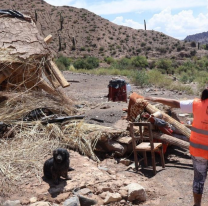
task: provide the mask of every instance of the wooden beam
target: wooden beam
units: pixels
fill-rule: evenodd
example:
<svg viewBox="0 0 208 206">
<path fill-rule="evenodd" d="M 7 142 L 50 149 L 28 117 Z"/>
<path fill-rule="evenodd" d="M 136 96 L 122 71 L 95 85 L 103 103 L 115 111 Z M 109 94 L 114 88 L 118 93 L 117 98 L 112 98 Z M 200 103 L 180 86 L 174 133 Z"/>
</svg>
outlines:
<svg viewBox="0 0 208 206">
<path fill-rule="evenodd" d="M 55 91 L 56 90 L 52 88 L 46 81 L 41 78 L 40 81 L 37 86 L 47 92 L 53 95 L 57 95 L 59 94 Z"/>
<path fill-rule="evenodd" d="M 51 60 L 49 62 L 50 68 L 56 78 L 59 82 L 63 88 L 70 86 L 70 85 L 65 78 L 61 72 L 58 68 L 56 64 Z"/>
<path fill-rule="evenodd" d="M 49 35 L 47 37 L 46 36 L 44 40 L 48 45 L 52 40 L 52 35 L 51 34 Z"/>
<path fill-rule="evenodd" d="M 178 146 L 185 149 L 189 149 L 189 144 L 190 146 L 189 142 L 184 141 L 180 139 L 178 139 L 174 137 L 169 135 L 163 134 L 156 132 L 153 131 L 152 134 L 153 134 L 153 138 L 156 139 L 160 140 L 167 143 Z M 145 131 L 144 132 L 144 136 L 148 136 L 149 134 L 149 132 Z"/>
<path fill-rule="evenodd" d="M 53 86 L 55 88 L 59 88 L 57 87 L 62 86 L 60 84 L 54 76 L 54 75 L 51 71 L 47 64 L 46 65 L 46 66 L 44 70 L 44 72 L 47 78 Z"/>
</svg>

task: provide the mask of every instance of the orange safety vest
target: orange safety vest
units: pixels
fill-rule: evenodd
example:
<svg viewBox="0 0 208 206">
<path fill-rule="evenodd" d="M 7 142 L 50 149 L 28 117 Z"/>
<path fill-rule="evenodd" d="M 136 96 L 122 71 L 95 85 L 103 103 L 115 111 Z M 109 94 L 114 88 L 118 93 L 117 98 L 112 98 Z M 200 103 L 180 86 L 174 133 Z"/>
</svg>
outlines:
<svg viewBox="0 0 208 206">
<path fill-rule="evenodd" d="M 197 157 L 202 157 L 206 159 L 208 159 L 208 100 L 201 101 L 200 99 L 194 99 L 193 104 L 193 111 L 194 119 L 192 124 L 190 140 L 190 154 Z"/>
</svg>

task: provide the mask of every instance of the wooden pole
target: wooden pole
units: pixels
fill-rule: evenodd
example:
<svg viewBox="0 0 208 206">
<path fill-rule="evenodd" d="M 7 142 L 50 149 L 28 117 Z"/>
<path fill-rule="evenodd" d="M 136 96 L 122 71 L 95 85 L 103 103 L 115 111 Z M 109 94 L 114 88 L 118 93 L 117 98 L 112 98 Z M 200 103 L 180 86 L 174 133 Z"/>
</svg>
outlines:
<svg viewBox="0 0 208 206">
<path fill-rule="evenodd" d="M 153 138 L 156 139 L 157 139 L 170 144 L 175 145 L 182 148 L 187 149 L 189 149 L 190 143 L 182 140 L 178 139 L 175 137 L 169 135 L 163 134 L 156 132 L 153 131 L 152 134 L 153 134 Z M 149 136 L 149 132 L 145 131 L 144 130 L 144 134 L 145 136 Z"/>
<path fill-rule="evenodd" d="M 70 86 L 70 85 L 65 78 L 61 72 L 58 68 L 56 64 L 51 60 L 50 59 L 49 64 L 50 68 L 56 78 L 59 82 L 63 88 Z"/>
</svg>

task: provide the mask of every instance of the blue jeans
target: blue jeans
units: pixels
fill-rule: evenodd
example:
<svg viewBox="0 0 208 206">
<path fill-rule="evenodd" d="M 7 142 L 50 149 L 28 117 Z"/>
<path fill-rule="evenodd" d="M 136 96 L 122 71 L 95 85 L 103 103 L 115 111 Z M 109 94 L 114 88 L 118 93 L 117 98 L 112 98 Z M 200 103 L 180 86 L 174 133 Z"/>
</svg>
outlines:
<svg viewBox="0 0 208 206">
<path fill-rule="evenodd" d="M 197 157 L 191 156 L 192 157 L 194 172 L 193 188 L 193 192 L 197 194 L 203 194 L 204 184 L 207 176 L 208 166 L 208 160 L 201 157 Z"/>
</svg>

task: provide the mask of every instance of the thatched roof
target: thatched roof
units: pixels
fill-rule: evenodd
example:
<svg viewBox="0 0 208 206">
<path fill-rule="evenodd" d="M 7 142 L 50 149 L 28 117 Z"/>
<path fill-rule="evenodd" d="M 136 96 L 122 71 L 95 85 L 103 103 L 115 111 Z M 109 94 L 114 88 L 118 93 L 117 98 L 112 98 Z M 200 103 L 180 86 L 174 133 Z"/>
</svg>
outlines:
<svg viewBox="0 0 208 206">
<path fill-rule="evenodd" d="M 11 16 L 0 15 L 0 58 L 1 62 L 22 62 L 26 60 L 26 59 L 42 57 L 43 56 L 48 56 L 50 53 L 49 49 L 48 49 L 43 37 L 41 37 L 36 26 L 34 22 L 33 22 L 31 18 L 30 21 L 24 19 L 9 17 Z"/>
<path fill-rule="evenodd" d="M 17 11 L 11 10 L 0 10 L 0 90 L 14 90 L 31 89 L 38 90 L 42 89 L 49 93 L 56 95 L 61 92 L 57 90 L 59 86 L 65 87 L 69 86 L 69 84 L 64 77 L 52 60 L 52 56 L 47 44 L 44 39 L 39 33 L 37 28 L 33 20 L 28 16 L 22 14 Z M 65 96 L 62 93 L 61 96 Z"/>
</svg>

